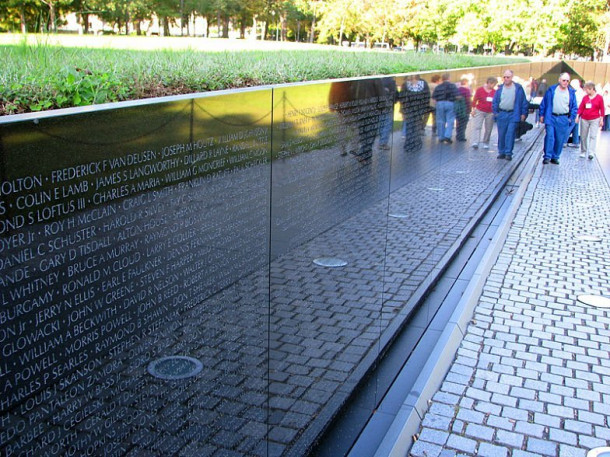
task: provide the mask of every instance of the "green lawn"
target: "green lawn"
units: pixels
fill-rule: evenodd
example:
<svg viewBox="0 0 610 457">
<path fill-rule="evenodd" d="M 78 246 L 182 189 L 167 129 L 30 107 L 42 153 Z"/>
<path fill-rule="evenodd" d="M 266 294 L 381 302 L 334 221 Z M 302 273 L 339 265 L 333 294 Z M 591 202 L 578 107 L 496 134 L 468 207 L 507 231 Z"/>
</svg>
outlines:
<svg viewBox="0 0 610 457">
<path fill-rule="evenodd" d="M 496 58 L 469 55 L 357 50 L 307 44 L 195 38 L 129 37 L 102 37 L 67 35 L 50 36 L 28 35 L 27 39 L 19 35 L 0 35 L 0 59 L 3 63 L 3 70 L 0 74 L 0 115 L 178 94 L 263 85 L 370 75 L 404 73 L 439 69 L 494 65 L 510 62 L 527 61 L 526 59 Z"/>
</svg>

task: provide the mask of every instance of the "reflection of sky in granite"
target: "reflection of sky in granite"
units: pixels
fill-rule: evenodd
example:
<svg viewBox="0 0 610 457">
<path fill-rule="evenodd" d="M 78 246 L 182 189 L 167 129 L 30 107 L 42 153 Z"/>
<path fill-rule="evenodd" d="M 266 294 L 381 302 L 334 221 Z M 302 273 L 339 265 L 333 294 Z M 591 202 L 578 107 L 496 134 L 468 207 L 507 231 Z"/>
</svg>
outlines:
<svg viewBox="0 0 610 457">
<path fill-rule="evenodd" d="M 36 318 L 58 323 L 63 337 L 45 354 L 28 353 L 48 363 L 33 374 L 34 385 L 5 387 L 5 393 L 27 388 L 2 405 L 2 429 L 17 432 L 24 422 L 35 424 L 39 434 L 22 438 L 16 432 L 0 444 L 5 450 L 31 449 L 38 453 L 47 442 L 50 455 L 58 455 L 68 448 L 111 455 L 212 455 L 215 451 L 243 455 L 302 455 L 348 397 L 393 329 L 409 315 L 408 302 L 494 190 L 508 164 L 497 162 L 494 154 L 438 146 L 427 129 L 423 151 L 404 153 L 399 131 L 394 131 L 392 151 L 374 150 L 371 162 L 363 163 L 343 148 L 352 138 L 342 121 L 330 124 L 320 143 L 300 142 L 306 152 L 277 159 L 272 166 L 256 165 L 156 194 L 154 203 L 141 197 L 108 203 L 115 210 L 91 224 L 98 233 L 86 242 L 109 237 L 111 245 L 125 245 L 124 257 L 134 261 L 121 270 L 135 275 L 126 279 L 119 269 L 79 288 L 57 315 L 36 314 Z M 191 356 L 203 363 L 200 374 L 179 380 L 158 380 L 146 371 L 151 361 L 170 355 Z M 0 370 L 6 381 L 24 361 L 22 350 L 4 358 L 8 365 Z M 88 252 L 58 263 L 52 274 L 67 275 L 71 265 L 87 263 Z M 325 268 L 312 263 L 318 257 L 337 257 L 348 262 L 344 268 Z M 53 241 L 40 224 L 24 230 L 43 243 Z M 65 279 L 50 285 L 54 303 L 63 303 Z M 337 116 L 318 107 L 325 94 L 309 99 L 313 112 L 322 117 Z M 11 322 L 16 333 L 35 315 L 28 312 Z M 79 327 L 80 336 L 66 336 L 65 329 Z M 91 269 L 73 275 L 74 280 L 89 277 Z M 39 266 L 39 259 L 31 259 L 32 271 Z M 123 220 L 118 228 L 103 225 Z M 101 296 L 111 302 L 95 304 Z M 91 292 L 94 298 L 79 305 Z M 397 212 L 405 218 L 387 218 Z M 61 375 L 53 368 L 66 367 Z"/>
</svg>

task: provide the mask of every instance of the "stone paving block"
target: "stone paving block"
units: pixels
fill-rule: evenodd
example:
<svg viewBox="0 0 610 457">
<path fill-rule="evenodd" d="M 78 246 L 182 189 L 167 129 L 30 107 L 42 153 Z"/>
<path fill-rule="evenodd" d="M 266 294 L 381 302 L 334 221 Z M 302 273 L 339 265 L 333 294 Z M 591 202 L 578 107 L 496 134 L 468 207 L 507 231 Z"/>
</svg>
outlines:
<svg viewBox="0 0 610 457">
<path fill-rule="evenodd" d="M 515 448 L 522 448 L 525 438 L 525 436 L 521 434 L 515 433 L 500 429 L 496 431 L 496 435 L 494 441 L 500 444 L 506 445 Z"/>
<path fill-rule="evenodd" d="M 577 418 L 578 420 L 595 425 L 605 425 L 605 416 L 596 413 L 592 413 L 588 411 L 578 411 Z"/>
<path fill-rule="evenodd" d="M 579 435 L 579 445 L 585 448 L 592 449 L 598 447 L 606 447 L 608 444 L 606 440 L 595 437 L 584 435 Z"/>
<path fill-rule="evenodd" d="M 515 428 L 516 422 L 514 419 L 510 419 L 493 415 L 489 415 L 486 421 L 486 425 L 493 427 L 497 429 L 512 430 Z"/>
<path fill-rule="evenodd" d="M 542 455 L 555 457 L 558 452 L 558 444 L 547 440 L 543 440 L 531 437 L 527 441 L 526 450 L 532 452 Z"/>
<path fill-rule="evenodd" d="M 462 436 L 451 434 L 447 442 L 447 447 L 472 454 L 475 452 L 477 445 L 477 441 Z"/>
<path fill-rule="evenodd" d="M 446 430 L 423 429 L 419 436 L 419 440 L 443 446 L 447 441 L 449 437 L 449 432 Z"/>
<path fill-rule="evenodd" d="M 452 417 L 442 416 L 434 414 L 427 413 L 424 418 L 422 422 L 422 427 L 429 427 L 435 429 L 444 430 L 448 430 L 453 419 Z"/>
<path fill-rule="evenodd" d="M 463 435 L 466 424 L 464 421 L 455 419 L 453 423 L 450 431 L 459 435 Z"/>
<path fill-rule="evenodd" d="M 544 436 L 545 428 L 543 425 L 521 421 L 517 421 L 515 425 L 514 432 L 521 433 L 533 437 L 541 438 Z"/>
<path fill-rule="evenodd" d="M 578 443 L 577 435 L 574 433 L 565 430 L 561 430 L 556 428 L 549 428 L 548 432 L 549 434 L 549 440 L 570 445 L 576 446 Z"/>
<path fill-rule="evenodd" d="M 448 374 L 446 379 L 441 386 L 441 390 L 445 392 L 455 394 L 459 396 L 463 395 L 466 389 L 466 385 L 470 379 L 460 375 L 454 375 Z M 452 382 L 456 380 L 458 382 Z"/>
<path fill-rule="evenodd" d="M 476 403 L 473 399 L 465 397 L 462 397 L 459 402 L 458 404 L 460 408 L 469 409 L 474 409 Z"/>
<path fill-rule="evenodd" d="M 426 442 L 422 440 L 417 440 L 411 448 L 409 456 L 414 457 L 437 457 L 440 455 L 443 448 L 441 446 Z"/>
<path fill-rule="evenodd" d="M 570 446 L 571 445 L 559 444 L 559 452 L 558 457 L 586 457 L 587 451 L 586 449 Z"/>
<path fill-rule="evenodd" d="M 494 393 L 491 398 L 491 402 L 498 405 L 510 407 L 516 407 L 517 405 L 518 399 L 507 395 L 500 394 Z"/>
<path fill-rule="evenodd" d="M 508 449 L 488 443 L 480 443 L 477 453 L 477 456 L 484 457 L 508 457 Z"/>
<path fill-rule="evenodd" d="M 492 394 L 481 389 L 471 388 L 467 388 L 465 395 L 476 400 L 485 401 L 490 401 Z"/>
<path fill-rule="evenodd" d="M 493 428 L 478 424 L 468 423 L 466 427 L 465 433 L 467 436 L 481 440 L 491 441 L 493 437 L 495 432 Z"/>
<path fill-rule="evenodd" d="M 502 407 L 499 405 L 493 403 L 487 402 L 482 402 L 478 401 L 474 406 L 474 410 L 487 414 L 492 414 L 498 416 L 500 415 Z"/>
<path fill-rule="evenodd" d="M 516 450 L 512 452 L 512 457 L 541 457 L 542 455 L 537 453 L 520 450 Z"/>
</svg>

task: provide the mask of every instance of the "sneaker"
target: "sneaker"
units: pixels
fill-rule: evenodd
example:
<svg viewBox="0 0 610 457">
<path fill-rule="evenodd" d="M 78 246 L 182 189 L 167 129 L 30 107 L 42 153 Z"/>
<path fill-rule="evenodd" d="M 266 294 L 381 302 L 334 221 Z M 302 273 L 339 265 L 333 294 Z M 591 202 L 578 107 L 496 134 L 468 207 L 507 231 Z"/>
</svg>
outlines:
<svg viewBox="0 0 610 457">
<path fill-rule="evenodd" d="M 505 159 L 508 161 L 511 161 L 512 159 L 512 155 L 506 155 Z"/>
<path fill-rule="evenodd" d="M 445 141 L 447 144 L 452 144 L 453 142 L 450 138 L 446 138 Z"/>
<path fill-rule="evenodd" d="M 594 155 L 589 155 L 588 158 L 590 160 L 592 160 L 594 157 Z"/>
<path fill-rule="evenodd" d="M 578 156 L 581 158 L 585 158 L 587 156 L 583 153 L 582 153 Z"/>
<path fill-rule="evenodd" d="M 553 164 L 559 165 L 559 160 L 557 159 L 552 159 L 549 161 Z"/>
<path fill-rule="evenodd" d="M 497 159 L 506 159 L 506 155 L 504 154 L 499 154 L 497 157 Z"/>
<path fill-rule="evenodd" d="M 489 145 L 484 143 L 482 147 L 484 148 L 482 149 L 489 149 Z"/>
<path fill-rule="evenodd" d="M 478 149 L 478 145 L 477 143 L 473 143 L 472 146 L 473 149 Z"/>
<path fill-rule="evenodd" d="M 545 166 L 547 164 L 551 161 L 549 159 L 545 158 L 544 158 L 542 162 Z"/>
</svg>

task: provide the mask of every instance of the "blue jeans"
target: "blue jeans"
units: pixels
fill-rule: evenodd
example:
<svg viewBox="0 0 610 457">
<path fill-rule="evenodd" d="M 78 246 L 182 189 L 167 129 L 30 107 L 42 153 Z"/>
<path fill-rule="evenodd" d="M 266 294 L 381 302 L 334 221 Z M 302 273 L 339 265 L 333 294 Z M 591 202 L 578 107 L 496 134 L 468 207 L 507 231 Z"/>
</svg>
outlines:
<svg viewBox="0 0 610 457">
<path fill-rule="evenodd" d="M 516 130 L 518 122 L 514 121 L 514 117 L 513 112 L 500 111 L 496 117 L 498 133 L 498 153 L 508 156 L 512 156 L 514 146 Z"/>
<path fill-rule="evenodd" d="M 551 115 L 550 119 L 545 118 L 545 127 L 546 131 L 544 147 L 544 159 L 559 159 L 562 151 L 563 145 L 567 140 L 572 124 L 570 124 L 568 116 L 559 116 Z"/>
<path fill-rule="evenodd" d="M 379 144 L 382 145 L 388 145 L 390 142 L 390 137 L 392 132 L 393 126 L 393 111 L 388 111 L 381 114 L 379 124 L 379 137 L 380 135 Z"/>
<path fill-rule="evenodd" d="M 572 144 L 575 145 L 580 145 L 579 124 L 574 122 L 571 125 L 570 131 L 569 131 L 568 136 L 566 139 L 566 143 L 569 139 L 571 135 L 572 138 Z"/>
<path fill-rule="evenodd" d="M 454 102 L 450 101 L 437 101 L 436 106 L 436 115 L 437 135 L 440 140 L 447 139 L 451 139 L 455 120 Z"/>
</svg>

